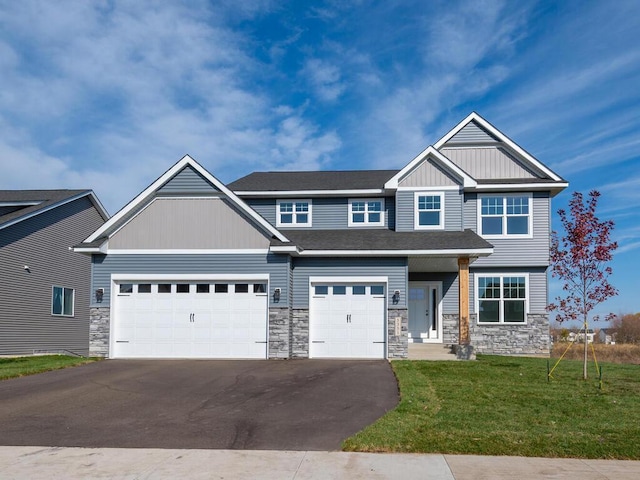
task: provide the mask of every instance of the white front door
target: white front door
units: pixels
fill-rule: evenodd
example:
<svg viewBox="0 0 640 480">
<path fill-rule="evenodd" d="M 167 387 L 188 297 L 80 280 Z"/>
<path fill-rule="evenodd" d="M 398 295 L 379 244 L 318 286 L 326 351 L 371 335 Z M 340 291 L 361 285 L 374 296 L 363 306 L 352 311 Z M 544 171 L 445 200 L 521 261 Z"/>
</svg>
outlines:
<svg viewBox="0 0 640 480">
<path fill-rule="evenodd" d="M 385 322 L 386 288 L 384 284 L 318 282 L 311 284 L 310 299 L 310 333 L 309 356 L 313 358 L 384 358 L 386 350 Z"/>
<path fill-rule="evenodd" d="M 441 282 L 409 282 L 409 302 L 408 306 L 409 310 L 409 342 L 438 343 L 442 342 L 441 298 Z"/>
</svg>

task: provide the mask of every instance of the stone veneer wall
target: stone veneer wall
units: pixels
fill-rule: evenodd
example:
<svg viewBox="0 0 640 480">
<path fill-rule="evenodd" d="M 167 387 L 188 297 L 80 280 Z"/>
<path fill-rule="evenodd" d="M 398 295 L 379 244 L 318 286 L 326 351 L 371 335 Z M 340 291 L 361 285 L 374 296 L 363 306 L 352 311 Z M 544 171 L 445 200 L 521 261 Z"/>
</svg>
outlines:
<svg viewBox="0 0 640 480">
<path fill-rule="evenodd" d="M 290 328 L 290 312 L 289 308 L 269 308 L 269 312 L 268 329 L 269 333 L 268 356 L 269 359 L 287 359 L 290 355 L 290 339 L 291 335 Z"/>
<path fill-rule="evenodd" d="M 291 315 L 290 358 L 309 358 L 309 309 L 293 309 Z"/>
<path fill-rule="evenodd" d="M 107 357 L 109 353 L 110 312 L 110 307 L 90 307 L 90 314 L 89 348 L 89 355 L 92 357 Z"/>
<path fill-rule="evenodd" d="M 442 314 L 443 330 L 443 343 L 450 345 L 457 345 L 459 341 L 459 314 Z"/>
<path fill-rule="evenodd" d="M 387 339 L 388 343 L 388 358 L 392 359 L 396 358 L 401 359 L 408 357 L 408 309 L 388 309 L 388 335 Z M 395 321 L 396 317 L 401 318 L 401 327 L 399 336 L 395 336 Z"/>
<path fill-rule="evenodd" d="M 550 350 L 549 329 L 549 319 L 547 314 L 527 314 L 527 325 L 477 325 L 477 314 L 471 314 L 470 319 L 470 333 L 471 343 L 476 353 L 482 353 L 502 355 L 533 354 L 548 355 Z"/>
</svg>

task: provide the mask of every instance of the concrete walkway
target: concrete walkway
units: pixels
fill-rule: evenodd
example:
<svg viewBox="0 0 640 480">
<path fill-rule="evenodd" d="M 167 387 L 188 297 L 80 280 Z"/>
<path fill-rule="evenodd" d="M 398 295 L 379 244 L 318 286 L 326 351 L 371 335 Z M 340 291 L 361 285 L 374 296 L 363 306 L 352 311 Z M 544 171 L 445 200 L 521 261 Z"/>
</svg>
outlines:
<svg viewBox="0 0 640 480">
<path fill-rule="evenodd" d="M 419 479 L 438 480 L 527 479 L 634 480 L 640 478 L 640 461 L 624 461 L 466 456 L 431 454 L 378 454 L 329 452 L 230 450 L 114 449 L 42 447 L 0 447 L 0 476 L 3 480 L 14 479 L 50 480 L 61 479 L 171 479 L 179 478 L 200 479 L 398 479 L 406 480 Z"/>
</svg>

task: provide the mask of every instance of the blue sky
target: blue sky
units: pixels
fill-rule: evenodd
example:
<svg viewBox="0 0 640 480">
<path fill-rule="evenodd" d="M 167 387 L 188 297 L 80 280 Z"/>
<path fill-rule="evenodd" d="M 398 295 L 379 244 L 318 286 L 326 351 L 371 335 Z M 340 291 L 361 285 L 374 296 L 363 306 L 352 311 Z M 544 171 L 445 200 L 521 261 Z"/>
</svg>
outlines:
<svg viewBox="0 0 640 480">
<path fill-rule="evenodd" d="M 613 264 L 613 283 L 621 292 L 601 311 L 638 312 L 640 305 L 636 278 L 640 265 L 640 5 L 637 0 L 595 1 L 328 1 L 322 2 L 241 0 L 164 2 L 122 1 L 0 1 L 0 188 L 92 188 L 112 214 L 187 152 L 226 183 L 255 170 L 401 168 L 420 151 L 437 140 L 473 109 L 570 182 L 570 188 L 554 200 L 553 210 L 566 206 L 571 191 L 601 190 L 600 216 L 616 221 L 614 236 L 620 245 Z"/>
</svg>

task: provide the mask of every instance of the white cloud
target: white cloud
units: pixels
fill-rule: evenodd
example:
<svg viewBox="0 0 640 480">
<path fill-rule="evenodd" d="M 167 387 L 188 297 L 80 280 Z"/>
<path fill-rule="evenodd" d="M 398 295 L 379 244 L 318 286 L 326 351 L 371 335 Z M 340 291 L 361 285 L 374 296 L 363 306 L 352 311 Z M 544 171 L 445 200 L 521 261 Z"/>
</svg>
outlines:
<svg viewBox="0 0 640 480">
<path fill-rule="evenodd" d="M 335 65 L 319 59 L 312 58 L 308 59 L 303 69 L 303 73 L 308 79 L 314 90 L 319 98 L 324 101 L 332 102 L 338 99 L 344 92 L 346 87 L 341 77 L 340 69 Z"/>
</svg>

